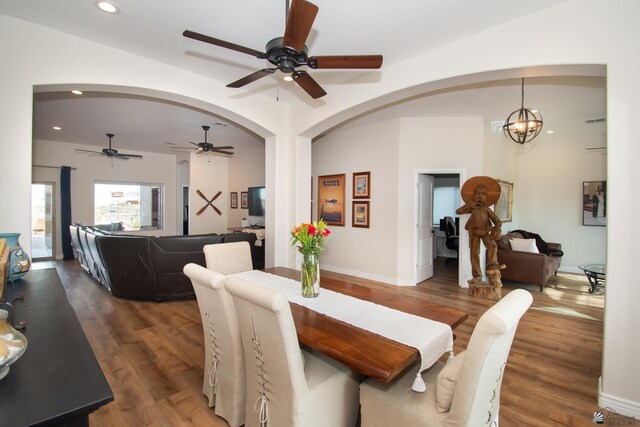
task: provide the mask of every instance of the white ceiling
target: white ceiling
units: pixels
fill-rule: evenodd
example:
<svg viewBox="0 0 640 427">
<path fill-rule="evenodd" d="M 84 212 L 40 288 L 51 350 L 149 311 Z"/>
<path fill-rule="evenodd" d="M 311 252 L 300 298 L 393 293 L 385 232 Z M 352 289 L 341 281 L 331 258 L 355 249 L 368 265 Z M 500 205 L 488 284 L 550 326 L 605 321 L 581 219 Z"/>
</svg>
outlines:
<svg viewBox="0 0 640 427">
<path fill-rule="evenodd" d="M 234 81 L 268 65 L 266 60 L 182 37 L 182 32 L 187 29 L 261 51 L 270 39 L 282 35 L 285 25 L 285 0 L 188 0 L 177 2 L 150 0 L 113 0 L 120 10 L 120 14 L 110 15 L 99 10 L 92 0 L 0 0 L 0 14 L 11 16 L 147 57 L 227 83 Z M 310 75 L 329 93 L 339 90 L 339 85 L 363 73 L 382 73 L 384 67 L 504 22 L 559 4 L 565 0 L 538 0 L 534 2 L 518 2 L 510 0 L 397 0 L 393 2 L 364 0 L 333 1 L 315 0 L 320 9 L 307 42 L 310 55 L 382 54 L 384 58 L 382 69 L 365 71 L 309 70 Z M 175 105 L 162 105 L 155 101 L 129 97 L 108 97 L 90 94 L 73 98 L 63 94 L 35 98 L 34 138 L 97 145 L 107 143 L 106 132 L 115 132 L 114 145 L 145 151 L 166 152 L 167 142 L 182 143 L 187 141 L 200 142 L 203 136 L 202 125 L 225 121 L 221 118 Z M 254 136 L 232 125 L 225 127 L 215 127 L 210 135 L 215 146 L 217 137 L 226 140 L 252 141 Z M 275 96 L 277 73 L 237 90 Z M 278 92 L 281 98 L 308 96 L 294 83 L 279 83 Z M 58 133 L 50 129 L 59 112 L 66 112 L 66 118 L 82 116 L 84 120 L 75 120 Z"/>
</svg>

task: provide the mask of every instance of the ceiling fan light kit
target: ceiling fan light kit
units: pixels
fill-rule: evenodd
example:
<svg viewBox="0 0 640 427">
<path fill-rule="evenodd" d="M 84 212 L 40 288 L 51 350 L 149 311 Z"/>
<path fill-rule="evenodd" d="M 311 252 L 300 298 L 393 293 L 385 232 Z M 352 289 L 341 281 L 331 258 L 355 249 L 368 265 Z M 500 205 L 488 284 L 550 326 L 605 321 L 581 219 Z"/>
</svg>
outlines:
<svg viewBox="0 0 640 427">
<path fill-rule="evenodd" d="M 519 144 L 524 144 L 534 139 L 540 132 L 543 126 L 543 122 L 541 114 L 535 110 L 528 109 L 524 107 L 524 78 L 522 78 L 521 89 L 521 108 L 512 112 L 508 117 L 503 126 L 504 135 Z"/>
<path fill-rule="evenodd" d="M 227 85 L 232 88 L 239 88 L 244 86 L 279 70 L 286 74 L 290 74 L 294 81 L 314 99 L 324 96 L 326 93 L 316 81 L 305 71 L 295 69 L 304 65 L 312 69 L 379 69 L 383 61 L 382 55 L 365 55 L 321 56 L 309 57 L 307 47 L 305 43 L 319 9 L 316 5 L 305 0 L 293 0 L 288 14 L 284 36 L 274 38 L 267 43 L 263 52 L 188 30 L 183 32 L 183 36 L 250 55 L 260 59 L 267 59 L 275 68 L 264 68 Z"/>
</svg>

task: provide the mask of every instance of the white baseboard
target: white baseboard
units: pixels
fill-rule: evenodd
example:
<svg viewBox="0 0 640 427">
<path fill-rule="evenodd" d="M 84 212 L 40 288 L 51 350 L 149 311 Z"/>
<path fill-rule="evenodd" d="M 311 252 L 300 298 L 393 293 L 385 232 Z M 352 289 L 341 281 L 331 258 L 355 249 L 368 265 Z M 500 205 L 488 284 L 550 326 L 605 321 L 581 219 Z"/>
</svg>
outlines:
<svg viewBox="0 0 640 427">
<path fill-rule="evenodd" d="M 602 392 L 602 378 L 600 377 L 598 381 L 598 405 L 602 408 L 606 408 L 612 410 L 613 412 L 640 420 L 640 403 L 631 401 Z"/>
<path fill-rule="evenodd" d="M 369 280 L 380 282 L 397 286 L 415 286 L 415 284 L 407 281 L 399 280 L 396 278 L 392 278 L 349 269 L 322 264 L 321 264 L 320 268 L 329 271 L 333 272 L 352 276 Z"/>
<path fill-rule="evenodd" d="M 583 270 L 582 270 L 577 267 L 573 267 L 561 266 L 558 270 L 558 272 L 571 273 L 580 274 L 584 274 Z"/>
</svg>

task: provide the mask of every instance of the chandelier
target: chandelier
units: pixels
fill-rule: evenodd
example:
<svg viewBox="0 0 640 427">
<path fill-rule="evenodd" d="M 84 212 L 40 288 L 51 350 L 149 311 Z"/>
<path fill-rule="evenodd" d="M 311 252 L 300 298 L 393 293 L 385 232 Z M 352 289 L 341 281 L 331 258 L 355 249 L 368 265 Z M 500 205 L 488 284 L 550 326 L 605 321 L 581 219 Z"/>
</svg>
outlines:
<svg viewBox="0 0 640 427">
<path fill-rule="evenodd" d="M 535 110 L 531 110 L 524 107 L 524 78 L 522 78 L 521 92 L 522 94 L 521 108 L 512 112 L 506 120 L 503 126 L 504 134 L 516 143 L 523 144 L 532 140 L 539 134 L 542 128 L 543 124 L 542 116 Z"/>
</svg>

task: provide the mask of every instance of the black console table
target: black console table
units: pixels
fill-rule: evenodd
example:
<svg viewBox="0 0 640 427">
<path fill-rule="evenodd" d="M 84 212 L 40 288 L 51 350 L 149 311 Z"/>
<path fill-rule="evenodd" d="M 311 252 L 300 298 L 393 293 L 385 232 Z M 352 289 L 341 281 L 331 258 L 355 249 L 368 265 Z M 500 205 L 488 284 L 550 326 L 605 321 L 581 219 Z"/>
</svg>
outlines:
<svg viewBox="0 0 640 427">
<path fill-rule="evenodd" d="M 24 300 L 15 303 L 16 318 L 25 320 L 27 327 L 21 332 L 27 337 L 28 346 L 24 355 L 10 367 L 10 372 L 0 383 L 0 424 L 4 427 L 40 425 L 65 426 L 88 426 L 88 414 L 112 401 L 114 397 L 74 311 L 68 301 L 66 294 L 56 270 L 48 269 L 31 271 L 15 283 L 15 291 L 24 295 Z"/>
</svg>

